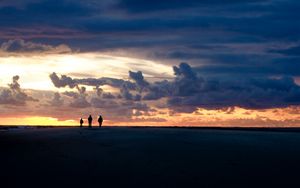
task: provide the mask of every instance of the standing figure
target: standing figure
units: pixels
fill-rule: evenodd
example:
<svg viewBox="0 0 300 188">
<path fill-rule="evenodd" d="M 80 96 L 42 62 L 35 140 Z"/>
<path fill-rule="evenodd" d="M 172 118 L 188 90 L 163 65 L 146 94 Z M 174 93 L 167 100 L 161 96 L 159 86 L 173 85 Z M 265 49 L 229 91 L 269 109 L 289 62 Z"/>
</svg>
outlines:
<svg viewBox="0 0 300 188">
<path fill-rule="evenodd" d="M 92 121 L 93 119 L 91 115 L 89 115 L 88 119 L 89 127 L 92 127 Z"/>
<path fill-rule="evenodd" d="M 103 119 L 101 115 L 100 115 L 98 119 L 99 127 L 103 126 L 102 125 Z"/>
<path fill-rule="evenodd" d="M 80 127 L 82 127 L 84 122 L 82 118 L 80 120 Z"/>
</svg>

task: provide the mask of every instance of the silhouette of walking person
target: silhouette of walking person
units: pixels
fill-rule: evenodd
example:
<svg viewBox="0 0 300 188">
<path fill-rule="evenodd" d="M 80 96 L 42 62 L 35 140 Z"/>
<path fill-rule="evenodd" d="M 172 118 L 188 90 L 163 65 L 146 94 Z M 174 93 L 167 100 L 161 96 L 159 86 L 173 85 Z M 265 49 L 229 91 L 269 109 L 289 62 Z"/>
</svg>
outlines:
<svg viewBox="0 0 300 188">
<path fill-rule="evenodd" d="M 88 119 L 89 127 L 92 127 L 92 121 L 93 119 L 91 115 L 89 115 Z"/>
<path fill-rule="evenodd" d="M 99 127 L 101 127 L 103 122 L 103 119 L 101 115 L 100 115 L 98 119 Z"/>
<path fill-rule="evenodd" d="M 82 118 L 80 120 L 80 127 L 82 127 L 84 122 Z"/>
</svg>

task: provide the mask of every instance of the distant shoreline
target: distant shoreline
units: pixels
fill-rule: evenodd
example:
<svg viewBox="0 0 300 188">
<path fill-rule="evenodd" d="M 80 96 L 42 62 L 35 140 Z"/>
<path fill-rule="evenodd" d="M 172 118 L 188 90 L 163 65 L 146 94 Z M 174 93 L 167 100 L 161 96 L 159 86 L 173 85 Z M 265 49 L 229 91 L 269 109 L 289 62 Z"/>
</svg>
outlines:
<svg viewBox="0 0 300 188">
<path fill-rule="evenodd" d="M 101 128 L 120 128 L 145 129 L 185 129 L 206 130 L 222 130 L 243 131 L 256 131 L 277 132 L 300 132 L 300 127 L 248 127 L 219 127 L 213 126 L 215 127 L 203 126 L 204 127 L 198 126 L 200 127 L 194 126 L 105 126 Z M 27 125 L 22 126 L 16 125 L 0 125 L 0 130 L 22 129 L 37 129 L 56 128 L 60 128 L 58 129 L 65 128 L 81 128 L 78 126 L 65 126 L 49 125 L 43 126 L 45 125 L 33 125 L 35 126 Z M 97 129 L 99 127 L 95 125 L 91 128 L 93 129 Z M 83 129 L 85 128 L 89 128 L 90 127 L 84 126 Z"/>
</svg>

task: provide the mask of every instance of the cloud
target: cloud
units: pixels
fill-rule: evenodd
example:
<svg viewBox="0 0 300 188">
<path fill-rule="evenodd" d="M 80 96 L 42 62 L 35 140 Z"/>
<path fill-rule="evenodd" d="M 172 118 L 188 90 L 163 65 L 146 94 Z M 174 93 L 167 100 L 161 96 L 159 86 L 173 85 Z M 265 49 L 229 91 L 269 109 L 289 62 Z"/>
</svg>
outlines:
<svg viewBox="0 0 300 188">
<path fill-rule="evenodd" d="M 219 5 L 223 5 L 242 3 L 256 2 L 258 0 L 251 0 L 243 1 L 239 0 L 225 1 L 226 2 L 219 0 L 187 0 L 183 1 L 179 0 L 170 0 L 158 1 L 160 0 L 148 1 L 130 0 L 120 0 L 117 6 L 120 8 L 126 9 L 130 12 L 142 13 L 149 12 L 167 10 L 174 10 L 190 8 L 203 7 L 213 7 Z"/>
<path fill-rule="evenodd" d="M 291 56 L 300 56 L 300 46 L 294 46 L 289 48 L 283 49 L 271 49 L 267 52 L 282 54 L 282 55 Z"/>
<path fill-rule="evenodd" d="M 173 66 L 174 74 L 179 77 L 181 77 L 181 76 L 186 79 L 196 80 L 197 79 L 196 75 L 193 71 L 191 67 L 186 63 L 182 63 L 178 66 L 180 67 Z"/>
<path fill-rule="evenodd" d="M 91 105 L 86 99 L 86 98 L 80 96 L 80 97 L 75 99 L 70 103 L 70 107 L 77 108 L 86 108 L 91 106 Z"/>
<path fill-rule="evenodd" d="M 87 101 L 86 96 L 87 98 L 86 89 L 86 88 L 82 86 L 83 87 L 79 87 L 77 84 L 76 89 L 77 89 L 79 94 L 78 95 L 74 95 L 73 99 L 75 99 L 70 103 L 70 107 L 79 108 L 86 108 L 91 106 L 91 104 Z"/>
<path fill-rule="evenodd" d="M 120 89 L 120 95 L 123 99 L 128 100 L 133 100 L 137 101 L 141 99 L 141 96 L 139 94 L 133 95 L 130 91 L 126 85 L 123 85 Z"/>
<path fill-rule="evenodd" d="M 191 67 L 188 63 L 182 63 L 178 66 L 173 67 L 175 77 L 173 81 L 169 81 L 165 80 L 152 83 L 145 81 L 142 72 L 132 73 L 134 72 L 129 72 L 130 76 L 134 80 L 134 84 L 128 81 L 122 81 L 118 80 L 118 82 L 123 83 L 123 85 L 113 85 L 120 89 L 119 98 L 118 100 L 133 101 L 151 101 L 155 100 L 166 99 L 167 103 L 164 106 L 176 111 L 191 113 L 199 108 L 210 109 L 220 109 L 234 107 L 236 106 L 248 109 L 256 109 L 281 108 L 300 104 L 300 87 L 295 83 L 293 78 L 288 76 L 273 78 L 262 76 L 253 78 L 245 77 L 239 77 L 233 78 L 222 75 L 222 76 L 209 77 L 201 76 L 200 69 Z M 96 79 L 87 78 L 89 79 L 77 79 L 75 83 L 85 84 L 88 85 L 92 83 L 84 81 L 88 80 L 93 80 L 93 83 L 103 80 L 102 78 Z M 126 86 L 135 84 L 139 87 L 133 87 L 131 90 Z M 139 91 L 140 86 L 144 87 L 142 92 Z M 105 80 L 115 80 L 111 78 L 105 78 Z M 74 83 L 73 79 L 69 78 L 72 84 Z M 94 102 L 99 103 L 99 100 L 94 99 Z M 112 86 L 108 81 L 106 84 Z M 103 96 L 101 100 L 103 102 Z"/>
<path fill-rule="evenodd" d="M 64 101 L 61 97 L 60 93 L 56 92 L 55 92 L 52 100 L 47 102 L 49 103 L 49 105 L 53 106 L 58 107 L 62 106 L 64 103 Z"/>
<path fill-rule="evenodd" d="M 62 53 L 69 50 L 68 48 L 55 49 L 57 44 L 68 44 L 69 48 L 76 49 L 80 48 L 83 52 L 90 51 L 112 52 L 125 51 L 125 55 L 160 60 L 172 65 L 174 61 L 178 62 L 189 60 L 192 65 L 204 65 L 203 60 L 210 62 L 209 66 L 222 63 L 226 69 L 236 68 L 230 63 L 233 61 L 242 64 L 240 69 L 249 66 L 249 62 L 257 70 L 258 64 L 268 59 L 273 60 L 279 57 L 274 53 L 266 53 L 268 49 L 278 45 L 287 46 L 294 42 L 299 40 L 298 11 L 300 4 L 295 0 L 281 1 L 269 0 L 265 1 L 251 0 L 243 1 L 239 0 L 229 1 L 211 0 L 200 1 L 190 0 L 182 2 L 178 0 L 154 1 L 125 0 L 109 1 L 105 0 L 100 2 L 89 0 L 84 2 L 64 0 L 58 1 L 36 1 L 27 0 L 14 3 L 2 2 L 0 9 L 0 15 L 2 19 L 0 23 L 2 40 L 9 38 L 23 38 L 31 40 L 38 44 L 51 44 L 51 51 L 58 51 Z M 25 53 L 31 50 L 50 50 L 46 47 L 26 45 L 31 46 L 24 49 L 20 53 Z M 238 47 L 242 44 L 254 45 L 254 48 L 242 49 Z M 268 64 L 264 70 L 269 74 L 268 70 L 272 68 L 272 64 Z M 161 57 L 153 55 L 159 53 L 166 57 Z M 18 46 L 22 46 L 20 41 L 16 42 Z M 262 45 L 266 48 L 257 50 Z M 218 46 L 218 48 L 208 48 L 212 46 Z M 244 55 L 251 53 L 250 57 Z M 234 46 L 231 50 L 228 46 Z M 9 48 L 14 50 L 21 48 Z"/>
<path fill-rule="evenodd" d="M 77 90 L 77 92 L 71 91 L 66 91 L 62 93 L 64 95 L 72 98 L 72 100 L 69 104 L 70 107 L 79 108 L 86 108 L 91 106 L 91 105 L 87 100 L 88 93 L 87 95 L 85 86 L 71 85 L 72 87 L 70 88 L 76 88 Z M 62 87 L 66 87 L 69 83 L 70 80 L 73 80 L 70 77 L 62 76 L 60 81 L 55 73 L 51 73 L 50 77 L 55 85 L 55 86 L 59 88 Z M 54 104 L 59 103 L 60 99 L 60 94 L 56 93 L 52 102 Z"/>
<path fill-rule="evenodd" d="M 294 81 L 292 77 L 282 77 L 278 78 L 260 77 L 255 78 L 241 77 L 236 78 L 227 77 L 203 78 L 198 76 L 194 79 L 188 79 L 190 74 L 186 74 L 188 75 L 181 78 L 177 78 L 175 82 L 173 83 L 175 88 L 172 96 L 168 100 L 169 107 L 175 109 L 173 110 L 181 111 L 181 109 L 185 111 L 192 111 L 198 108 L 213 109 L 236 106 L 248 109 L 253 109 L 278 108 L 294 105 L 300 105 L 300 88 Z"/>
<path fill-rule="evenodd" d="M 167 120 L 163 118 L 147 118 L 141 117 L 143 118 L 135 118 L 130 121 L 132 122 L 166 122 Z"/>
<path fill-rule="evenodd" d="M 59 78 L 55 72 L 53 72 L 53 73 L 49 75 L 50 79 L 51 79 L 53 84 L 54 84 L 54 86 L 59 88 L 69 86 L 71 88 L 77 87 L 76 86 L 77 84 L 75 82 L 72 78 L 67 76 L 63 75 Z"/>
<path fill-rule="evenodd" d="M 149 107 L 146 103 L 144 103 L 133 101 L 126 101 L 118 99 L 119 100 L 114 100 L 102 98 L 93 97 L 90 102 L 92 106 L 92 107 L 105 111 L 106 115 L 113 119 L 117 121 L 127 121 L 125 122 L 131 121 L 133 116 L 138 116 L 142 115 L 147 116 L 153 109 Z"/>
<path fill-rule="evenodd" d="M 140 91 L 144 90 L 143 89 L 149 85 L 150 84 L 146 81 L 145 81 L 141 71 L 134 72 L 130 71 L 129 72 L 129 78 L 133 79 L 136 83 L 139 88 Z"/>
<path fill-rule="evenodd" d="M 13 83 L 9 84 L 8 83 L 9 89 L 3 89 L 0 93 L 0 104 L 4 104 L 20 106 L 21 105 L 26 105 L 26 102 L 31 101 L 36 102 L 39 100 L 32 98 L 34 97 L 29 96 L 23 91 L 22 90 L 18 81 L 20 77 L 17 75 L 12 78 L 12 82 Z"/>
<path fill-rule="evenodd" d="M 13 39 L 15 40 L 10 40 L 6 42 L 3 42 L 0 49 L 2 52 L 9 53 L 43 53 L 52 54 L 71 53 L 72 51 L 72 49 L 66 45 L 62 44 L 57 46 L 53 46 L 40 43 L 27 42 L 22 39 Z"/>
<path fill-rule="evenodd" d="M 124 85 L 128 88 L 131 89 L 135 89 L 136 87 L 136 85 L 134 83 L 120 79 L 103 77 L 98 79 L 94 78 L 74 79 L 73 79 L 70 77 L 62 74 L 60 78 L 54 71 L 51 75 L 50 73 L 50 78 L 55 87 L 59 87 L 57 88 L 69 86 L 71 88 L 73 88 L 77 86 L 78 85 L 83 85 L 99 87 L 99 86 L 108 85 L 113 87 L 120 88 Z"/>
<path fill-rule="evenodd" d="M 110 116 L 114 118 L 121 118 L 118 120 L 122 120 L 124 118 L 130 118 L 133 116 L 140 116 L 142 115 L 147 116 L 153 109 L 151 108 L 145 103 L 140 102 L 142 98 L 140 88 L 145 87 L 145 90 L 148 90 L 149 83 L 145 81 L 142 72 L 134 72 L 130 71 L 133 82 L 120 79 L 110 78 L 105 77 L 96 79 L 92 78 L 74 79 L 70 77 L 65 75 L 59 76 L 55 73 L 51 73 L 50 77 L 54 85 L 59 88 L 64 87 L 76 88 L 78 92 L 70 91 L 66 91 L 62 93 L 62 94 L 72 98 L 69 106 L 75 108 L 86 108 L 90 107 L 98 109 L 103 109 Z M 100 86 L 104 85 L 108 85 L 115 88 L 119 89 L 119 93 L 113 93 L 104 91 Z M 90 93 L 93 91 L 86 92 L 85 86 L 95 86 L 93 93 Z"/>
<path fill-rule="evenodd" d="M 112 100 L 107 100 L 99 98 L 92 98 L 91 101 L 92 106 L 96 108 L 111 109 L 115 108 L 116 109 L 120 106 L 116 101 Z"/>
<path fill-rule="evenodd" d="M 160 99 L 167 96 L 171 96 L 171 95 L 173 91 L 173 87 L 171 83 L 170 85 L 170 82 L 166 80 L 162 81 L 159 81 L 154 83 L 149 86 L 147 92 L 143 95 L 142 99 L 145 100 L 155 100 Z"/>
<path fill-rule="evenodd" d="M 61 94 L 65 95 L 69 97 L 76 98 L 80 97 L 78 96 L 80 95 L 76 92 L 70 91 L 66 91 Z"/>
<path fill-rule="evenodd" d="M 91 5 L 92 0 L 88 3 L 78 2 L 66 0 L 45 0 L 41 1 L 29 0 L 23 0 L 21 9 L 18 4 L 14 5 L 8 5 L 1 7 L 0 12 L 1 17 L 4 16 L 8 19 L 1 22 L 8 25 L 25 23 L 29 24 L 32 23 L 36 23 L 41 22 L 38 24 L 42 25 L 46 22 L 47 23 L 55 23 L 57 24 L 63 22 L 61 21 L 66 21 L 66 18 L 79 18 L 83 16 L 89 16 L 92 10 L 95 9 L 95 6 Z"/>
<path fill-rule="evenodd" d="M 116 97 L 116 96 L 109 92 L 104 92 L 103 89 L 98 86 L 95 86 L 94 90 L 96 91 L 97 96 L 105 99 L 115 99 Z"/>
<path fill-rule="evenodd" d="M 116 97 L 116 96 L 109 92 L 106 92 L 102 93 L 102 98 L 107 99 L 115 99 Z"/>
</svg>

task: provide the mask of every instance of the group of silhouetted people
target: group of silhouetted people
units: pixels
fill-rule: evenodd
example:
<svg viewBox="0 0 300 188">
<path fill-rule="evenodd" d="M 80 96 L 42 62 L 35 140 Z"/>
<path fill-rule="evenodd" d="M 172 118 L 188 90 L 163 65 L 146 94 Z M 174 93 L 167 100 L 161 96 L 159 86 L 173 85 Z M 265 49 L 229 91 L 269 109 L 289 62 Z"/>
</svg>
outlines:
<svg viewBox="0 0 300 188">
<path fill-rule="evenodd" d="M 100 114 L 98 118 L 99 127 L 101 127 L 103 122 L 103 118 Z M 91 115 L 89 115 L 88 120 L 89 127 L 92 127 L 92 123 L 93 119 Z M 84 123 L 83 119 L 81 117 L 80 122 L 80 127 L 82 127 Z"/>
</svg>

